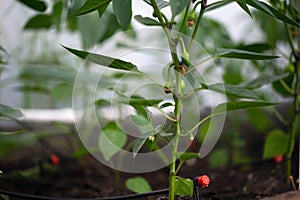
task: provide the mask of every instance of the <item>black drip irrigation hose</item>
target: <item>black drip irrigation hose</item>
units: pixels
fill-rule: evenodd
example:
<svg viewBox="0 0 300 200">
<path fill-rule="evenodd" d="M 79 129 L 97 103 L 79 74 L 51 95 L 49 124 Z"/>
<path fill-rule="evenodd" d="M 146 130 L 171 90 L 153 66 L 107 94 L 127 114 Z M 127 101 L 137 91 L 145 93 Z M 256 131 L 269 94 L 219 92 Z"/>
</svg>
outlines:
<svg viewBox="0 0 300 200">
<path fill-rule="evenodd" d="M 110 197 L 98 198 L 65 198 L 49 197 L 45 196 L 33 195 L 8 191 L 0 189 L 0 194 L 9 196 L 10 197 L 15 197 L 23 199 L 38 200 L 122 200 L 133 199 L 142 198 L 144 197 L 158 195 L 167 193 L 170 190 L 166 189 L 162 189 L 140 194 L 135 194 L 119 196 Z"/>
<path fill-rule="evenodd" d="M 193 181 L 194 188 L 193 193 L 193 200 L 199 200 L 199 195 L 197 185 L 197 178 L 199 177 L 196 177 Z"/>
<path fill-rule="evenodd" d="M 149 196 L 153 196 L 158 195 L 165 194 L 170 190 L 167 188 L 139 194 L 134 194 L 118 196 L 99 198 L 65 198 L 53 197 L 34 195 L 21 193 L 10 191 L 4 190 L 0 188 L 0 195 L 5 195 L 11 197 L 15 197 L 23 199 L 38 200 L 124 200 L 142 198 Z M 199 196 L 198 189 L 199 185 L 197 181 L 199 177 L 197 176 L 193 181 L 193 197 L 192 195 L 193 200 L 199 200 Z"/>
</svg>

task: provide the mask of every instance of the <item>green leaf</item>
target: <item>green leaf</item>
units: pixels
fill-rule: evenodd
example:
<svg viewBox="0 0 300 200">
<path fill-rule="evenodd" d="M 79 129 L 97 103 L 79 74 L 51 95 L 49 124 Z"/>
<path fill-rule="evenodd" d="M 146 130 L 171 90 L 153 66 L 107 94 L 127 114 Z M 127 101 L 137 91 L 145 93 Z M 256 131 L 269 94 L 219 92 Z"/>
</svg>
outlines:
<svg viewBox="0 0 300 200">
<path fill-rule="evenodd" d="M 107 3 L 102 5 L 97 9 L 98 11 L 99 18 L 103 17 L 102 16 L 105 12 L 107 8 L 110 3 L 110 2 Z"/>
<path fill-rule="evenodd" d="M 13 135 L 20 134 L 28 131 L 26 130 L 17 130 L 19 131 L 7 132 L 0 132 L 1 137 L 3 135 Z"/>
<path fill-rule="evenodd" d="M 112 105 L 111 104 L 111 102 L 107 100 L 103 99 L 99 99 L 95 101 L 95 105 L 99 107 L 106 106 Z"/>
<path fill-rule="evenodd" d="M 39 14 L 35 16 L 28 20 L 24 27 L 26 29 L 35 29 L 46 28 L 50 28 L 52 24 L 52 17 L 48 15 L 43 14 Z"/>
<path fill-rule="evenodd" d="M 123 148 L 126 143 L 127 139 L 127 135 L 125 133 L 118 129 L 116 124 L 112 123 L 111 123 L 107 125 L 102 129 L 102 132 L 99 137 L 99 147 L 102 154 L 105 160 L 107 161 L 109 160 Z"/>
<path fill-rule="evenodd" d="M 260 11 L 273 17 L 281 21 L 297 27 L 300 27 L 300 25 L 296 22 L 283 14 L 278 10 L 277 10 L 271 6 L 262 1 L 254 0 L 226 0 L 222 1 L 219 1 L 211 4 L 207 6 L 206 10 L 212 10 L 218 8 L 227 4 L 235 1 L 242 4 L 246 4 L 245 3 L 255 8 Z"/>
<path fill-rule="evenodd" d="M 115 14 L 110 12 L 106 12 L 104 13 L 109 15 L 108 19 L 106 23 L 105 33 L 103 35 L 99 40 L 99 44 L 100 43 L 113 36 L 116 32 L 117 31 L 120 29 L 121 29 L 121 27 L 118 22 Z M 102 26 L 101 28 L 103 28 L 103 23 Z M 104 15 L 103 16 L 104 18 Z"/>
<path fill-rule="evenodd" d="M 251 18 L 252 16 L 252 15 L 246 3 L 245 2 L 245 0 L 244 1 L 244 2 L 237 2 L 240 7 L 249 15 L 250 15 Z"/>
<path fill-rule="evenodd" d="M 90 13 L 101 8 L 101 6 L 102 6 L 111 2 L 111 0 L 88 0 L 86 3 L 75 12 L 75 15 L 83 15 L 89 13 Z"/>
<path fill-rule="evenodd" d="M 45 2 L 44 1 L 36 0 L 16 0 L 31 8 L 37 11 L 44 12 L 47 8 L 47 6 Z"/>
<path fill-rule="evenodd" d="M 118 92 L 117 92 L 120 96 L 121 97 L 117 100 L 121 103 L 128 104 L 135 108 L 138 113 L 142 115 L 146 118 L 149 119 L 151 115 L 150 111 L 146 108 L 148 107 L 155 106 L 161 102 L 163 100 L 161 99 L 144 99 L 143 97 L 139 96 L 132 96 L 130 99 L 126 96 Z"/>
<path fill-rule="evenodd" d="M 287 77 L 288 75 L 289 77 L 289 73 L 285 73 L 276 75 L 263 74 L 261 75 L 255 79 L 248 82 L 243 85 L 246 88 L 250 89 L 254 89 L 259 88 L 267 84 L 269 84 L 279 80 Z"/>
<path fill-rule="evenodd" d="M 170 102 L 166 102 L 162 104 L 158 107 L 161 109 L 171 106 L 174 106 L 174 104 Z"/>
<path fill-rule="evenodd" d="M 138 153 L 147 140 L 150 134 L 151 133 L 147 133 L 145 134 L 139 138 L 136 139 L 133 145 L 133 150 L 132 148 L 133 154 L 133 158 L 135 158 Z"/>
<path fill-rule="evenodd" d="M 148 119 L 150 119 L 151 115 L 152 115 L 151 112 L 147 109 L 148 108 L 144 106 L 131 104 L 131 105 L 137 112 L 139 114 L 143 116 Z"/>
<path fill-rule="evenodd" d="M 181 196 L 193 196 L 193 192 L 194 186 L 193 181 L 190 179 L 186 179 L 179 177 L 177 177 L 175 181 L 175 194 Z"/>
<path fill-rule="evenodd" d="M 239 101 L 237 102 L 228 102 L 220 104 L 212 111 L 211 116 L 213 116 L 221 113 L 228 112 L 236 110 L 246 109 L 260 107 L 276 105 L 276 103 L 265 102 L 253 101 Z"/>
<path fill-rule="evenodd" d="M 77 11 L 88 1 L 86 0 L 76 0 L 75 2 L 74 0 L 68 10 L 68 15 L 72 16 L 73 18 L 74 16 L 76 11 Z"/>
<path fill-rule="evenodd" d="M 141 115 L 137 114 L 135 115 L 131 115 L 131 119 L 135 122 L 136 125 L 143 127 L 147 126 L 152 122 L 148 120 L 148 119 Z"/>
<path fill-rule="evenodd" d="M 151 118 L 145 118 L 147 117 L 140 114 L 135 114 L 137 115 L 131 115 L 131 118 L 134 122 L 136 126 L 142 134 L 143 135 L 142 138 L 145 137 L 149 138 L 148 137 L 150 133 L 154 133 L 155 132 L 154 128 L 152 124 Z M 133 152 L 136 153 L 137 153 L 145 142 L 147 143 L 148 140 L 141 139 L 140 141 L 138 138 L 138 141 L 136 141 L 133 147 Z M 134 146 L 136 145 L 142 145 L 140 146 Z M 138 143 L 141 142 L 140 144 Z"/>
<path fill-rule="evenodd" d="M 143 116 L 148 119 L 150 119 L 151 113 L 147 108 L 147 106 L 154 106 L 163 100 L 151 99 L 144 99 L 143 97 L 137 96 L 133 96 L 129 99 L 128 97 L 121 93 L 117 91 L 114 91 L 121 97 L 116 100 L 120 103 L 128 104 L 135 108 L 137 112 Z"/>
<path fill-rule="evenodd" d="M 147 180 L 142 177 L 133 177 L 135 178 L 130 178 L 125 181 L 125 185 L 127 189 L 131 191 L 139 194 L 142 193 L 151 192 L 152 190 L 151 186 L 150 185 Z"/>
<path fill-rule="evenodd" d="M 113 10 L 115 14 L 117 17 L 119 24 L 122 26 L 123 30 L 127 30 L 128 27 L 131 21 L 132 15 L 132 9 L 131 0 L 112 0 L 113 8 Z"/>
<path fill-rule="evenodd" d="M 111 37 L 117 30 L 121 28 L 119 24 L 115 15 L 109 10 L 107 10 L 102 14 L 100 20 L 99 17 L 99 9 L 97 14 L 96 12 L 95 12 L 75 18 L 77 19 L 77 29 L 80 31 L 83 42 L 84 48 L 87 49 L 92 47 L 96 44 L 98 44 Z M 108 4 L 105 4 L 99 8 L 100 10 L 101 9 Z"/>
<path fill-rule="evenodd" d="M 270 44 L 264 43 L 254 43 L 252 44 L 244 45 L 240 45 L 236 47 L 238 49 L 248 51 L 254 52 L 261 53 L 268 50 L 272 49 L 272 46 Z"/>
<path fill-rule="evenodd" d="M 11 118 L 15 119 L 13 118 L 19 118 L 23 116 L 22 112 L 18 109 L 13 108 L 0 104 L 0 116 L 2 116 Z"/>
<path fill-rule="evenodd" d="M 69 30 L 73 32 L 73 31 L 77 31 L 77 26 L 78 28 L 77 22 L 78 22 L 76 17 L 73 16 L 69 14 L 67 17 L 66 22 L 67 23 L 66 26 Z"/>
<path fill-rule="evenodd" d="M 154 106 L 158 104 L 163 100 L 161 99 L 145 99 L 141 97 L 137 96 L 132 96 L 129 101 L 129 104 L 132 105 L 150 106 Z"/>
<path fill-rule="evenodd" d="M 7 51 L 0 45 L 0 51 L 1 51 L 8 55 Z"/>
<path fill-rule="evenodd" d="M 141 15 L 137 15 L 133 18 L 142 24 L 144 25 L 151 26 L 162 26 L 162 24 L 161 24 L 157 21 L 151 18 L 147 17 L 142 17 Z"/>
<path fill-rule="evenodd" d="M 199 158 L 200 156 L 200 154 L 199 153 L 189 152 L 177 152 L 176 155 L 178 158 L 180 162 L 184 162 L 191 159 L 195 158 Z"/>
<path fill-rule="evenodd" d="M 166 127 L 163 125 L 158 125 L 158 126 L 154 128 L 154 133 L 162 135 L 163 134 L 165 134 L 164 128 Z"/>
<path fill-rule="evenodd" d="M 145 146 L 150 153 L 152 151 L 156 149 L 154 148 L 157 148 L 157 144 L 156 143 L 157 137 L 156 136 L 152 136 L 154 137 L 154 141 L 146 140 L 145 142 Z"/>
<path fill-rule="evenodd" d="M 137 96 L 133 96 L 129 99 L 128 104 L 135 108 L 137 112 L 143 116 L 148 119 L 150 119 L 151 115 L 151 112 L 146 108 L 150 106 L 155 106 L 161 102 L 163 100 L 159 99 L 144 99 L 143 97 Z M 126 101 L 125 103 L 127 103 Z"/>
<path fill-rule="evenodd" d="M 206 11 L 211 11 L 218 8 L 222 7 L 228 4 L 233 2 L 233 0 L 220 0 L 222 1 L 218 1 L 210 4 L 208 6 L 207 4 Z"/>
<path fill-rule="evenodd" d="M 155 0 L 156 3 L 159 8 L 160 9 L 164 8 L 170 5 L 169 2 L 162 0 Z M 142 0 L 145 2 L 149 4 L 150 6 L 151 4 L 151 0 Z"/>
<path fill-rule="evenodd" d="M 124 70 L 130 70 L 137 71 L 137 66 L 129 62 L 124 61 L 110 57 L 106 56 L 78 50 L 62 46 L 70 52 L 79 57 L 83 59 L 85 59 L 96 64 L 97 64 L 115 69 Z"/>
<path fill-rule="evenodd" d="M 231 96 L 232 96 L 240 98 L 257 99 L 258 99 L 257 95 L 252 91 L 241 86 L 237 85 L 235 85 L 225 84 L 225 89 L 226 95 Z M 211 89 L 211 86 L 208 88 Z"/>
<path fill-rule="evenodd" d="M 294 78 L 294 74 L 290 73 L 287 77 L 284 78 L 273 82 L 272 86 L 274 91 L 276 91 L 276 92 L 284 97 L 289 97 L 293 96 L 293 91 L 290 89 L 293 88 Z"/>
<path fill-rule="evenodd" d="M 77 21 L 76 25 L 78 30 L 80 34 L 84 49 L 90 49 L 94 45 L 99 43 L 99 38 L 104 35 L 108 25 L 107 25 L 106 21 L 107 21 L 105 17 L 99 18 L 98 14 L 96 12 L 78 17 L 74 17 Z"/>
<path fill-rule="evenodd" d="M 188 6 L 191 1 L 192 0 L 170 0 L 170 4 L 171 8 L 172 16 L 173 17 L 177 16 L 186 6 Z"/>
<path fill-rule="evenodd" d="M 247 51 L 235 49 L 222 49 L 222 48 L 217 50 L 217 54 L 212 57 L 217 58 L 232 58 L 239 59 L 256 60 L 265 60 L 279 58 L 279 56 L 269 55 L 267 55 L 259 53 Z"/>
<path fill-rule="evenodd" d="M 282 131 L 278 129 L 274 130 L 270 133 L 269 134 L 266 140 L 264 145 L 263 158 L 272 158 L 276 156 L 285 154 L 287 152 L 288 146 L 288 135 L 286 134 Z"/>
<path fill-rule="evenodd" d="M 256 0 L 236 0 L 239 2 L 245 2 L 249 5 L 255 8 L 260 11 L 265 13 L 279 20 L 294 26 L 299 27 L 300 27 L 300 25 L 296 22 L 286 16 L 279 11 L 264 2 Z"/>
<path fill-rule="evenodd" d="M 61 22 L 61 18 L 63 9 L 63 3 L 62 1 L 58 1 L 58 3 L 57 1 L 53 7 L 53 9 L 52 16 L 51 14 L 53 24 L 55 24 L 58 30 Z"/>
<path fill-rule="evenodd" d="M 226 95 L 231 96 L 242 98 L 256 99 L 258 98 L 254 92 L 241 86 L 237 85 L 225 84 L 221 83 L 217 83 L 215 84 L 211 84 L 213 85 L 206 86 L 208 90 L 210 90 L 224 94 L 225 91 Z"/>
</svg>

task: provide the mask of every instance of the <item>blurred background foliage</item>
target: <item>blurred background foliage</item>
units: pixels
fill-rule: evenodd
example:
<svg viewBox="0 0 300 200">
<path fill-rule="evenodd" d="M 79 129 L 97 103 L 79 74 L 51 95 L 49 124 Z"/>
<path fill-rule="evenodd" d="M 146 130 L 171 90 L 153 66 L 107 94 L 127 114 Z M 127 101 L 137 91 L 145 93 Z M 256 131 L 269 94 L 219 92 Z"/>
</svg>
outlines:
<svg viewBox="0 0 300 200">
<path fill-rule="evenodd" d="M 79 60 L 69 55 L 59 44 L 60 42 L 74 45 L 86 50 L 90 49 L 100 44 L 108 44 L 113 49 L 134 47 L 134 41 L 141 37 L 136 30 L 137 24 L 133 21 L 129 26 L 129 31 L 125 38 L 113 39 L 114 34 L 123 30 L 111 6 L 106 4 L 96 12 L 75 17 L 76 12 L 87 0 L 15 0 L 9 6 L 21 5 L 31 11 L 23 24 L 21 34 L 23 39 L 15 49 L 6 50 L 5 46 L 0 43 L 0 88 L 9 88 L 1 91 L 4 96 L 10 89 L 18 92 L 19 103 L 14 103 L 9 100 L 5 101 L 8 106 L 26 108 L 63 108 L 72 106 L 72 90 L 78 67 Z M 246 25 L 244 31 L 238 33 L 239 39 L 233 38 L 234 25 L 230 27 L 212 15 L 205 16 L 196 39 L 205 51 L 201 50 L 195 53 L 201 56 L 205 53 L 214 54 L 218 48 L 228 48 L 245 50 L 282 56 L 282 59 L 263 61 L 249 61 L 217 59 L 215 63 L 222 74 L 225 83 L 235 85 L 251 85 L 251 81 L 264 75 L 264 80 L 274 77 L 283 77 L 273 83 L 262 87 L 253 87 L 256 95 L 267 101 L 280 102 L 287 102 L 291 100 L 292 94 L 285 88 L 291 88 L 294 82 L 293 69 L 291 65 L 290 53 L 287 35 L 283 30 L 284 24 L 265 14 L 254 10 L 252 14 L 254 22 Z M 250 109 L 237 118 L 233 115 L 228 115 L 229 127 L 225 129 L 217 149 L 211 153 L 209 161 L 212 167 L 222 166 L 231 163 L 236 163 L 251 159 L 251 151 L 244 151 L 245 147 L 252 140 L 247 140 L 248 134 L 243 134 L 243 127 L 250 125 L 252 130 L 259 133 L 261 137 L 266 137 L 274 128 L 272 114 L 274 109 Z M 2 134 L 0 139 L 1 145 L 0 155 L 14 145 L 7 142 L 7 134 Z M 294 6 L 288 8 L 292 14 L 299 16 L 299 0 L 291 1 Z M 280 0 L 271 0 L 270 4 L 279 8 L 283 5 Z M 300 38 L 299 29 L 293 28 L 292 34 L 295 40 Z M 114 73 L 107 77 L 110 81 L 117 80 L 120 74 Z M 202 141 L 205 134 L 199 134 L 198 143 Z M 153 34 L 151 40 L 156 40 L 161 36 Z M 105 101 L 98 101 L 98 107 L 105 105 Z M 92 66 L 86 66 L 88 73 L 93 71 Z M 263 156 L 263 144 L 260 148 L 260 156 Z M 226 18 L 226 14 L 222 13 L 218 18 Z M 243 19 L 239 19 L 230 23 L 240 23 Z M 205 124 L 199 132 L 205 132 Z M 142 37 L 144 41 L 150 40 L 146 37 Z M 206 73 L 213 76 L 214 71 Z M 18 132 L 14 137 L 24 134 Z M 250 19 L 249 15 L 243 15 L 244 19 L 248 17 Z M 118 41 L 109 43 L 111 39 Z M 4 144 L 8 144 L 7 148 Z"/>
</svg>

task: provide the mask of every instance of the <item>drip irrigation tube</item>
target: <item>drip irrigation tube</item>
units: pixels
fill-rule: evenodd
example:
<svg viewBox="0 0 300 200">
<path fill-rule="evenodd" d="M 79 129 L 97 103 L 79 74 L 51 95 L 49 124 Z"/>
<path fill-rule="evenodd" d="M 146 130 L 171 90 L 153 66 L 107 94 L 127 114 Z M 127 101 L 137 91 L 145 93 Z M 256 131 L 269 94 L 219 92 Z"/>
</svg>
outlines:
<svg viewBox="0 0 300 200">
<path fill-rule="evenodd" d="M 157 195 L 164 194 L 168 192 L 168 189 L 162 189 L 140 194 L 135 194 L 119 196 L 110 197 L 98 198 L 67 198 L 49 197 L 45 196 L 33 195 L 8 191 L 1 189 L 0 190 L 0 194 L 9 196 L 10 197 L 15 197 L 23 199 L 38 200 L 122 200 L 133 199 L 142 198 L 148 196 L 152 196 Z"/>
</svg>

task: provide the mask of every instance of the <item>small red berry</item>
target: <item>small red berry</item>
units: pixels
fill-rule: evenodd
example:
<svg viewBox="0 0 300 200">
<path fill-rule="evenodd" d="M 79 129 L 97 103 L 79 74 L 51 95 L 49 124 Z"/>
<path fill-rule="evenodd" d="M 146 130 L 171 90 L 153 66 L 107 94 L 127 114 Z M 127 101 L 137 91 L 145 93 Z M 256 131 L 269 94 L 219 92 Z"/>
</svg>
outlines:
<svg viewBox="0 0 300 200">
<path fill-rule="evenodd" d="M 53 153 L 50 157 L 50 160 L 53 165 L 57 166 L 58 165 L 60 161 L 58 156 L 54 154 Z"/>
<path fill-rule="evenodd" d="M 278 155 L 274 157 L 273 160 L 275 163 L 281 163 L 282 162 L 284 157 L 282 156 L 284 155 Z"/>
<path fill-rule="evenodd" d="M 206 175 L 201 175 L 203 176 L 199 176 L 197 179 L 198 186 L 203 187 L 201 188 L 207 187 L 208 187 L 208 186 L 210 182 L 210 178 Z"/>
</svg>

